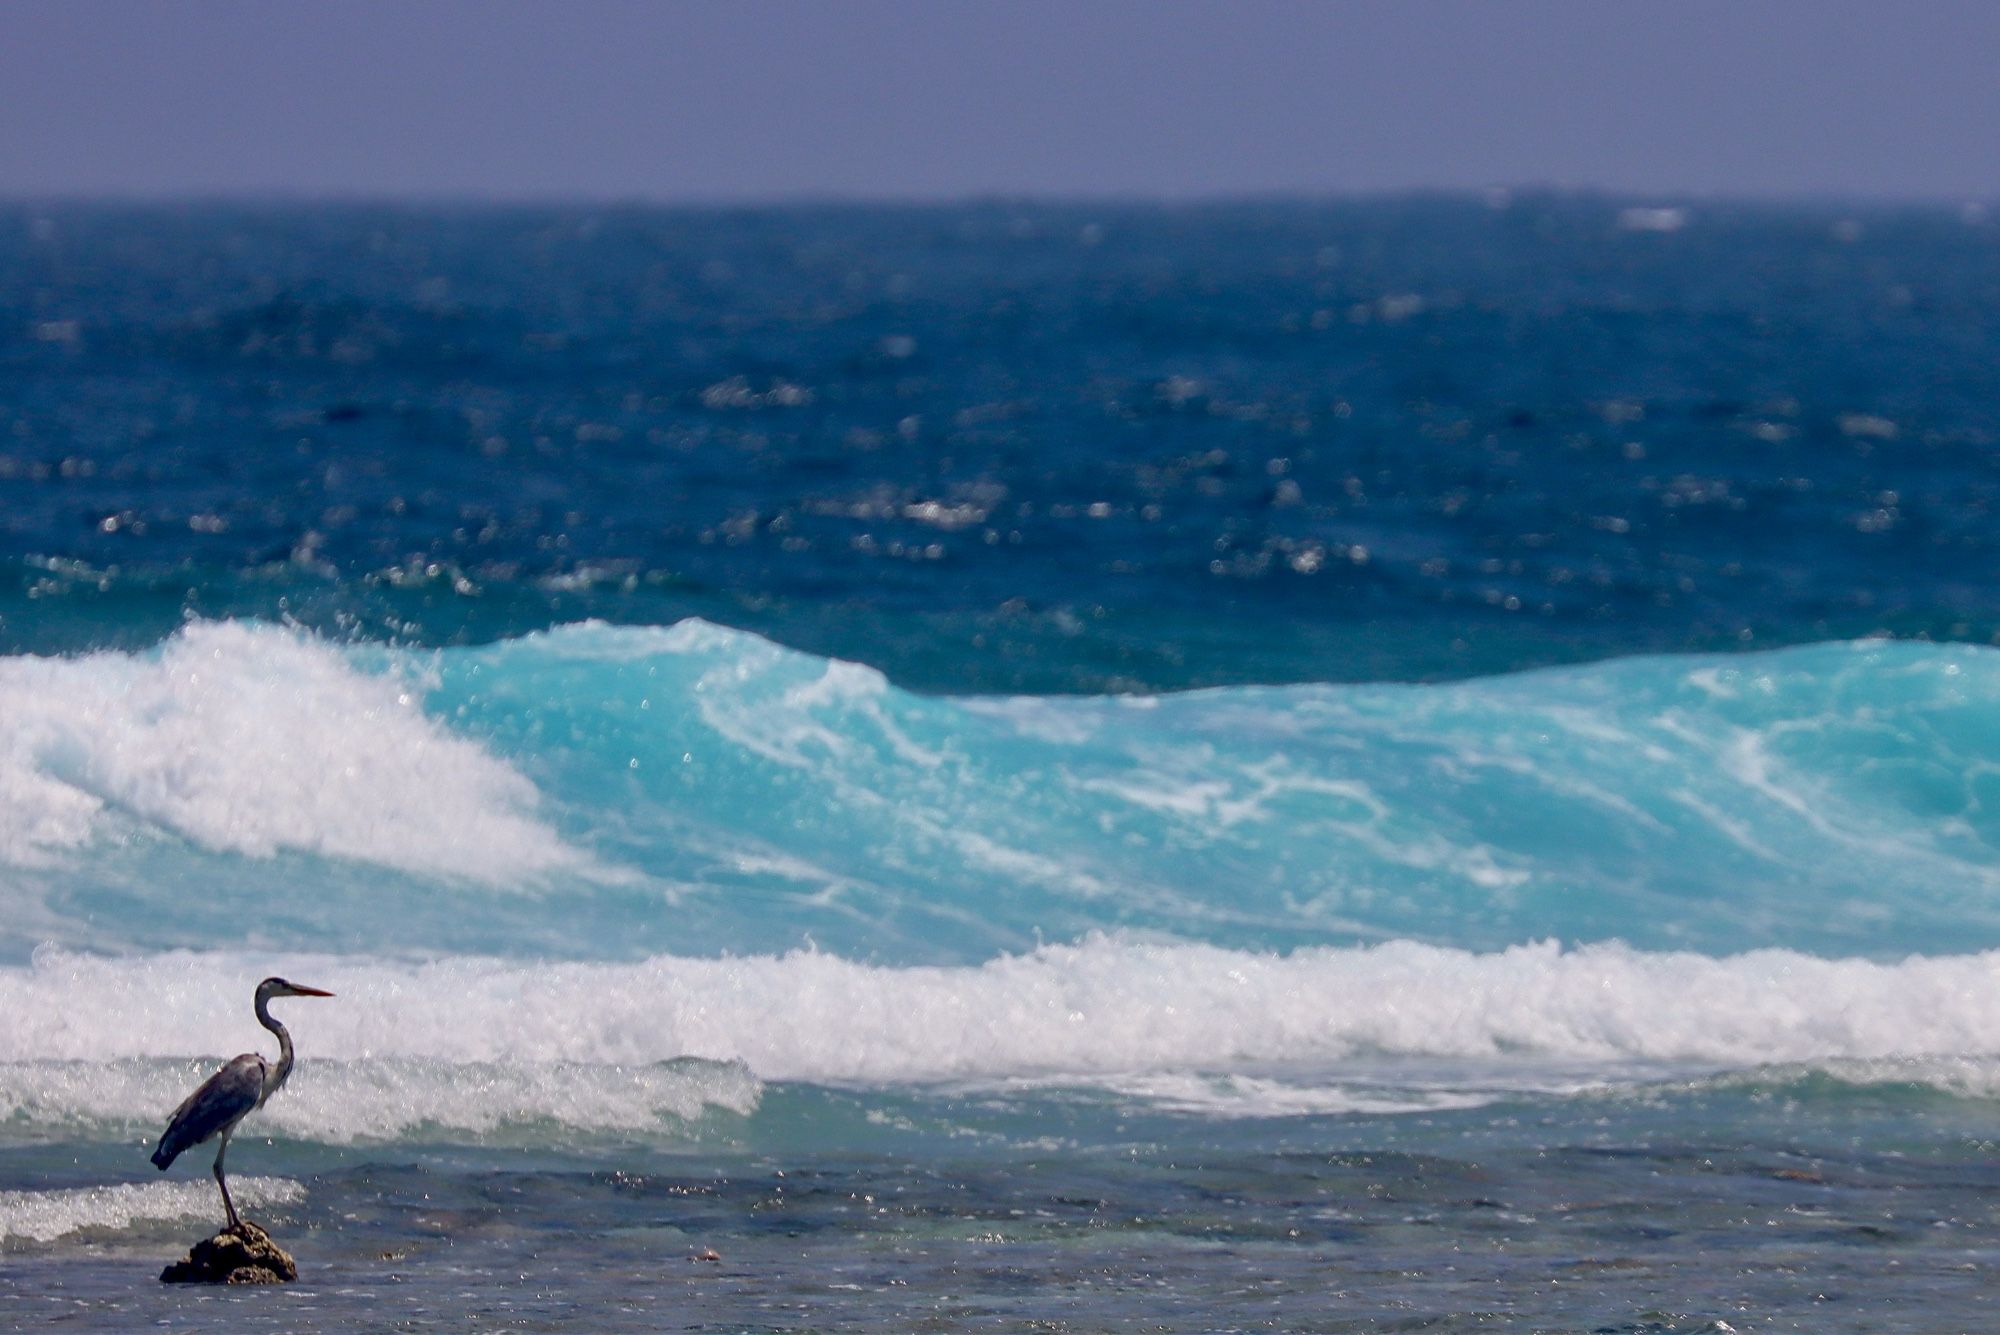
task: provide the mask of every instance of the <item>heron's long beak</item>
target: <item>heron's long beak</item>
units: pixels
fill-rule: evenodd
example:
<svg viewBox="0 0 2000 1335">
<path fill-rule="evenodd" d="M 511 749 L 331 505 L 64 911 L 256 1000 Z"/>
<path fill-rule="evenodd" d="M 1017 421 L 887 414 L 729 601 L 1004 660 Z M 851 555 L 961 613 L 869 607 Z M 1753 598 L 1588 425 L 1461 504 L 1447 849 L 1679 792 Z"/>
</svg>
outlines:
<svg viewBox="0 0 2000 1335">
<path fill-rule="evenodd" d="M 289 986 L 292 995 L 322 997 L 332 997 L 336 994 L 329 991 L 294 984 Z"/>
</svg>

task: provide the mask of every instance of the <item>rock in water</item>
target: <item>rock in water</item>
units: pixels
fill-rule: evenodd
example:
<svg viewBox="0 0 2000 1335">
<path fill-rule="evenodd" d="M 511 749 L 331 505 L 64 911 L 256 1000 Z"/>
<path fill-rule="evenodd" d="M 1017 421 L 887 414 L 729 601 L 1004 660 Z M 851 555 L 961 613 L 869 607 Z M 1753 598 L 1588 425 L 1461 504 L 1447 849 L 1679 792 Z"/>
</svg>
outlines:
<svg viewBox="0 0 2000 1335">
<path fill-rule="evenodd" d="M 194 1245 L 187 1257 L 166 1267 L 159 1278 L 168 1283 L 256 1284 L 294 1282 L 298 1276 L 295 1261 L 258 1226 L 247 1221 Z"/>
</svg>

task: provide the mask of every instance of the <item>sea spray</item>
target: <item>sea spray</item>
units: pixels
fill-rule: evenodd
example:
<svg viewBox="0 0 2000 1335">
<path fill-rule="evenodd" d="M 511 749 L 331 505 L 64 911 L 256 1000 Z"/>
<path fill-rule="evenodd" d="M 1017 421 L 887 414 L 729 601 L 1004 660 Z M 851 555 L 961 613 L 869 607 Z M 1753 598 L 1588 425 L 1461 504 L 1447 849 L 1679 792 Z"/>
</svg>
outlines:
<svg viewBox="0 0 2000 1335">
<path fill-rule="evenodd" d="M 148 654 L 97 653 L 72 659 L 0 659 L 0 795 L 0 865 L 43 866 L 98 837 L 176 836 L 207 852 L 266 859 L 282 850 L 382 865 L 442 878 L 506 885 L 579 868 L 583 860 L 535 817 L 536 790 L 506 763 L 424 715 L 418 706 L 426 687 L 421 658 L 402 658 L 394 671 L 360 673 L 324 644 L 253 624 L 208 623 L 191 626 Z"/>
</svg>

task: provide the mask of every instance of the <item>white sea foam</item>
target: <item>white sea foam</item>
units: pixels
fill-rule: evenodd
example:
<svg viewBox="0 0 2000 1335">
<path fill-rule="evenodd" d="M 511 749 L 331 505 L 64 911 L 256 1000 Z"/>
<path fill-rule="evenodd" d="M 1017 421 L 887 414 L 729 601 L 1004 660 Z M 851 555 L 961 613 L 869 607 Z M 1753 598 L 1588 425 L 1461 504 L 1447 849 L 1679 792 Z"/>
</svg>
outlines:
<svg viewBox="0 0 2000 1335">
<path fill-rule="evenodd" d="M 588 866 L 536 812 L 540 797 L 530 780 L 472 741 L 453 735 L 420 710 L 423 684 L 405 675 L 364 673 L 331 646 L 272 627 L 229 622 L 189 625 L 152 654 L 99 653 L 72 659 L 20 657 L 0 659 L 0 865 L 46 865 L 88 841 L 154 827 L 209 849 L 262 857 L 285 849 L 372 863 L 411 872 L 504 884 Z"/>
<path fill-rule="evenodd" d="M 1356 1113 L 1373 1115 L 1447 1111 L 1484 1106 L 1523 1090 L 1479 1088 L 1425 1088 L 1420 1086 L 1356 1084 L 1335 1078 L 1282 1080 L 1261 1076 L 1169 1072 L 1110 1078 L 1102 1083 L 1111 1091 L 1137 1100 L 1146 1106 L 1213 1117 L 1275 1117 Z"/>
<path fill-rule="evenodd" d="M 674 1133 L 714 1110 L 743 1116 L 756 1111 L 762 1084 L 740 1064 L 693 1061 L 637 1065 L 579 1062 L 467 1062 L 412 1058 L 316 1059 L 301 1062 L 283 1092 L 255 1114 L 256 1132 L 329 1143 L 373 1142 L 426 1137 L 487 1138 L 524 1128 L 555 1126 L 588 1133 Z M 210 1073 L 212 1059 L 0 1062 L 0 1121 L 53 1132 L 109 1123 L 156 1131 L 180 1100 Z"/>
<path fill-rule="evenodd" d="M 198 1181 L 166 1181 L 51 1190 L 0 1191 L 0 1240 L 51 1241 L 88 1230 L 123 1230 L 144 1223 L 208 1217 L 218 1213 L 216 1188 L 206 1178 Z M 232 1197 L 245 1210 L 294 1203 L 305 1198 L 302 1184 L 286 1179 L 231 1175 Z"/>
<path fill-rule="evenodd" d="M 283 1003 L 303 1057 L 295 1086 L 268 1110 L 278 1127 L 329 1139 L 398 1135 L 427 1124 L 478 1131 L 533 1118 L 587 1126 L 634 1126 L 711 1107 L 753 1110 L 760 1079 L 869 1083 L 1059 1079 L 1104 1084 L 1165 1072 L 1285 1078 L 1383 1057 L 1564 1067 L 1668 1064 L 1713 1069 L 1990 1053 L 2000 1032 L 2000 952 L 1879 962 L 1766 950 L 1725 958 L 1598 945 L 1566 950 L 1545 942 L 1487 954 L 1409 943 L 1276 954 L 1100 937 L 964 967 L 881 967 L 814 952 L 721 960 L 662 957 L 631 964 L 529 963 L 469 957 L 403 964 L 332 958 L 284 960 L 287 975 L 338 991 L 338 998 Z M 28 966 L 0 970 L 1 1114 L 37 1122 L 101 1116 L 107 1095 L 92 1080 L 120 1082 L 109 1101 L 136 1118 L 161 1115 L 214 1058 L 269 1042 L 249 1019 L 248 986 L 280 961 L 237 953 L 101 958 L 45 949 Z M 658 1066 L 687 1057 L 725 1065 Z M 202 1062 L 161 1063 L 191 1053 L 212 1054 Z"/>
</svg>

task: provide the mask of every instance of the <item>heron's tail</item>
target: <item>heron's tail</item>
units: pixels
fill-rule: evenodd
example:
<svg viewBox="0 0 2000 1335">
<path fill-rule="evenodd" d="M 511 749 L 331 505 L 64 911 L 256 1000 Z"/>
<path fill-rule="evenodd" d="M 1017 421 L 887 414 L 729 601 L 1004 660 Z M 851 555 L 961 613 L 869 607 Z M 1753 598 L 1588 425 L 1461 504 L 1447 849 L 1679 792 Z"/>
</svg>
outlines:
<svg viewBox="0 0 2000 1335">
<path fill-rule="evenodd" d="M 169 1167 L 178 1156 L 183 1147 L 178 1144 L 170 1144 L 168 1137 L 163 1137 L 150 1158 L 155 1167 L 163 1171 Z"/>
</svg>

